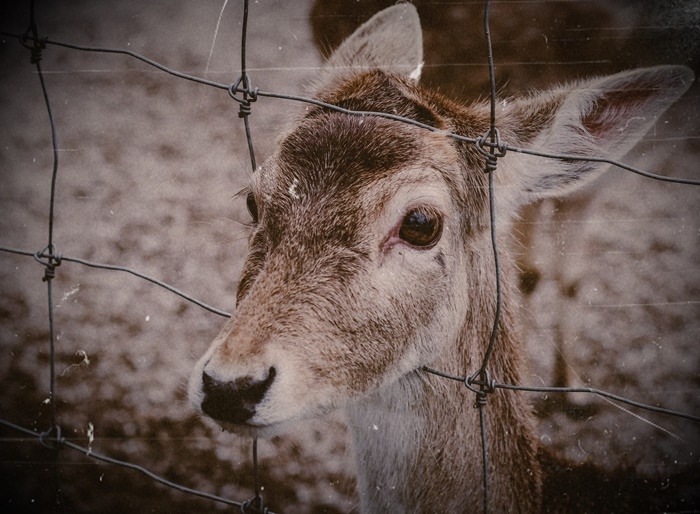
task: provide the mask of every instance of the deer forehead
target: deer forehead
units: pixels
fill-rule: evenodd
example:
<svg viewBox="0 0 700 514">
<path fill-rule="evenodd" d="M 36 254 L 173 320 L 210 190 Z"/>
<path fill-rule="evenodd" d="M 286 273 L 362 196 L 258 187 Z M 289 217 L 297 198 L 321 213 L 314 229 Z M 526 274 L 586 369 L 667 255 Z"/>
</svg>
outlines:
<svg viewBox="0 0 700 514">
<path fill-rule="evenodd" d="M 342 228 L 347 236 L 383 216 L 393 218 L 422 203 L 448 208 L 453 195 L 451 190 L 460 173 L 458 150 L 444 136 L 402 123 L 370 116 L 352 116 L 336 113 L 327 113 L 304 120 L 298 128 L 284 139 L 275 155 L 263 167 L 253 185 L 261 214 L 261 225 L 273 238 L 295 228 L 303 234 L 322 234 L 331 239 Z"/>
</svg>

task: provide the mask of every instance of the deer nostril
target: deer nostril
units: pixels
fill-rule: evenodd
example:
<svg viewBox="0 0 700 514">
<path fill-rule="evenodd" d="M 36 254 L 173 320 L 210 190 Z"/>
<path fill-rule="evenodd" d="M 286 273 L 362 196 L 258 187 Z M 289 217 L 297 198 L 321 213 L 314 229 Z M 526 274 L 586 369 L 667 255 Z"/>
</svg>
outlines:
<svg viewBox="0 0 700 514">
<path fill-rule="evenodd" d="M 215 420 L 240 424 L 246 422 L 255 414 L 256 408 L 266 394 L 275 378 L 276 372 L 275 367 L 270 367 L 267 377 L 262 380 L 249 376 L 242 377 L 231 381 L 221 381 L 214 378 L 205 371 L 202 376 L 204 397 L 201 404 L 202 411 Z"/>
</svg>

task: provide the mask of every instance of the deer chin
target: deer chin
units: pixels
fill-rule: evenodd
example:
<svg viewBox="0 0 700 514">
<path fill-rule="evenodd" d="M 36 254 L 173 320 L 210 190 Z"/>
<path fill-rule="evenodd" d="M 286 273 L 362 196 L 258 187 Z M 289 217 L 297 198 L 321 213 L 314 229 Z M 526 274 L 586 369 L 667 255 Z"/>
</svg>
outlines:
<svg viewBox="0 0 700 514">
<path fill-rule="evenodd" d="M 224 431 L 243 436 L 265 439 L 286 434 L 293 431 L 298 424 L 315 419 L 319 419 L 354 402 L 357 398 L 351 397 L 334 402 L 320 401 L 299 402 L 295 395 L 281 394 L 271 396 L 259 409 L 254 416 L 244 422 L 234 422 L 216 419 L 212 418 L 201 411 L 201 407 L 197 406 L 197 410 L 203 414 L 202 418 L 206 420 L 206 424 L 217 427 Z"/>
<path fill-rule="evenodd" d="M 300 420 L 291 420 L 269 423 L 263 422 L 249 421 L 245 423 L 237 423 L 215 420 L 205 417 L 207 424 L 215 426 L 223 431 L 246 437 L 262 439 L 268 439 L 276 436 L 283 435 L 291 431 L 294 426 Z"/>
</svg>

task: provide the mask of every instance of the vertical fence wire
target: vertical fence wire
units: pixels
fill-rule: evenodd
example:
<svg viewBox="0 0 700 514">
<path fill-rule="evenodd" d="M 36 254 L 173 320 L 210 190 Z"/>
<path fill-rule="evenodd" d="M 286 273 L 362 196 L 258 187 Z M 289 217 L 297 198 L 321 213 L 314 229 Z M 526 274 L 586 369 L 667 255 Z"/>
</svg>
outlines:
<svg viewBox="0 0 700 514">
<path fill-rule="evenodd" d="M 249 120 L 249 116 L 251 112 L 251 103 L 257 99 L 256 94 L 252 91 L 250 78 L 247 73 L 247 39 L 249 4 L 249 0 L 244 0 L 243 9 L 243 17 L 241 33 L 241 74 L 237 84 L 228 91 L 234 100 L 239 101 L 239 117 L 243 120 L 250 159 L 253 174 L 257 171 L 257 166 L 252 135 Z M 258 438 L 254 437 L 252 441 L 252 451 L 254 475 L 254 498 L 241 507 L 243 512 L 267 513 L 269 509 L 265 507 L 261 491 L 258 455 Z M 242 100 L 238 100 L 235 95 L 238 84 L 243 88 L 242 95 Z"/>
<path fill-rule="evenodd" d="M 232 97 L 240 103 L 239 113 L 239 117 L 243 119 L 251 164 L 253 173 L 257 170 L 257 166 L 254 149 L 253 141 L 248 117 L 251 112 L 251 102 L 256 101 L 257 97 L 256 93 L 251 87 L 251 82 L 247 72 L 246 58 L 247 52 L 247 35 L 249 4 L 249 0 L 244 0 L 243 13 L 243 18 L 241 34 L 241 74 L 240 78 L 234 87 L 230 91 Z M 242 99 L 238 100 L 235 95 L 239 83 L 242 88 Z"/>
<path fill-rule="evenodd" d="M 55 204 L 58 169 L 58 148 L 56 128 L 50 100 L 41 64 L 42 54 L 45 44 L 39 36 L 35 15 L 35 0 L 30 0 L 29 7 L 29 24 L 23 37 L 24 43 L 31 51 L 31 63 L 35 66 L 50 126 L 52 155 L 52 166 L 49 208 L 47 245 L 44 251 L 38 253 L 35 257 L 37 261 L 41 262 L 41 254 L 45 254 L 46 261 L 42 263 L 45 267 L 43 279 L 47 287 L 47 300 L 49 331 L 49 386 L 50 426 L 42 435 L 41 442 L 49 449 L 52 471 L 52 487 L 55 492 L 57 508 L 62 509 L 63 502 L 61 496 L 61 482 L 59 462 L 59 446 L 62 439 L 60 427 L 58 423 L 56 382 L 56 335 L 54 319 L 53 280 L 55 276 L 56 268 L 60 263 L 60 258 L 56 253 L 54 243 Z M 46 439 L 50 436 L 56 441 L 55 445 L 47 444 Z M 28 37 L 30 33 L 32 37 L 32 44 L 29 48 Z"/>
<path fill-rule="evenodd" d="M 30 0 L 30 21 L 23 38 L 25 46 L 31 50 L 31 62 L 35 67 L 37 72 L 50 126 L 52 151 L 53 157 L 50 192 L 48 227 L 48 240 L 46 248 L 41 252 L 37 253 L 36 258 L 40 263 L 42 256 L 46 258 L 43 281 L 47 283 L 49 324 L 50 332 L 50 387 L 51 421 L 54 429 L 57 425 L 57 417 L 55 395 L 55 334 L 53 318 L 54 311 L 53 306 L 52 280 L 55 276 L 55 268 L 60 262 L 56 255 L 53 236 L 54 232 L 56 186 L 58 171 L 58 148 L 55 122 L 41 64 L 42 52 L 44 45 L 40 38 L 35 19 L 35 1 Z M 29 33 L 33 36 L 31 48 L 27 42 Z"/>
<path fill-rule="evenodd" d="M 499 142 L 498 131 L 496 124 L 496 88 L 495 69 L 489 20 L 490 14 L 491 0 L 486 0 L 483 13 L 483 28 L 487 51 L 488 70 L 490 90 L 489 95 L 490 105 L 489 128 L 481 140 L 489 139 L 491 144 L 490 149 L 482 152 L 485 158 L 484 172 L 488 175 L 488 185 L 490 233 L 495 273 L 496 289 L 494 318 L 487 348 L 480 367 L 470 378 L 473 384 L 478 376 L 478 389 L 475 406 L 478 410 L 482 452 L 483 513 L 488 514 L 489 510 L 490 495 L 489 482 L 490 484 L 487 418 L 487 394 L 494 392 L 489 379 L 488 365 L 494 350 L 500 326 L 502 303 L 502 281 L 498 247 L 495 208 L 494 176 L 497 170 L 497 150 Z"/>
</svg>

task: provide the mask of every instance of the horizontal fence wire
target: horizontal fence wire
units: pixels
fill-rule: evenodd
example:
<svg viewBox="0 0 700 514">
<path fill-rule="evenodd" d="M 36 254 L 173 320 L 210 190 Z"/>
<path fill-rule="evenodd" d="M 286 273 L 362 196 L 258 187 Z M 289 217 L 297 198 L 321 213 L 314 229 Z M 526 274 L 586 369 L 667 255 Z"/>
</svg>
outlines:
<svg viewBox="0 0 700 514">
<path fill-rule="evenodd" d="M 585 393 L 606 398 L 648 411 L 680 418 L 695 422 L 700 422 L 700 416 L 694 415 L 679 411 L 664 408 L 633 400 L 619 395 L 602 390 L 590 387 L 564 387 L 542 386 L 528 386 L 508 384 L 504 384 L 493 381 L 483 384 L 469 376 L 462 376 L 448 373 L 425 366 L 422 369 L 427 372 L 450 380 L 461 382 L 471 385 L 484 385 L 494 389 L 499 389 L 528 392 L 549 393 Z"/>
<path fill-rule="evenodd" d="M 26 436 L 37 439 L 40 443 L 48 448 L 55 449 L 68 448 L 82 454 L 87 457 L 103 462 L 138 471 L 153 480 L 161 484 L 179 491 L 206 499 L 233 506 L 241 507 L 243 503 L 234 501 L 198 490 L 186 487 L 171 481 L 156 474 L 142 466 L 107 456 L 88 448 L 76 444 L 61 436 L 60 432 L 53 434 L 49 432 L 40 433 L 26 428 L 6 420 L 0 418 L 0 425 L 10 428 L 23 434 Z"/>
<path fill-rule="evenodd" d="M 140 278 L 167 290 L 196 305 L 212 313 L 228 318 L 232 314 L 207 304 L 184 292 L 162 281 L 140 272 L 126 267 L 115 265 L 94 262 L 79 258 L 61 255 L 56 257 L 62 262 L 70 262 L 80 264 L 91 268 L 123 272 Z M 35 257 L 39 260 L 50 257 L 44 252 L 39 252 L 35 253 L 13 248 L 0 246 L 0 252 L 4 252 L 18 255 Z"/>
<path fill-rule="evenodd" d="M 115 48 L 76 45 L 44 38 L 43 43 L 87 52 L 119 54 L 134 58 L 173 76 L 204 85 L 237 93 L 245 94 L 252 98 L 266 98 L 288 100 L 316 106 L 353 116 L 372 116 L 397 121 L 408 124 L 434 132 L 438 132 L 458 141 L 474 144 L 478 142 L 487 148 L 496 147 L 494 143 L 488 140 L 466 136 L 439 128 L 402 116 L 390 113 L 371 111 L 352 110 L 321 101 L 317 99 L 299 95 L 265 91 L 257 88 L 247 88 L 243 86 L 241 81 L 231 84 L 216 82 L 172 69 L 133 51 Z M 587 162 L 596 162 L 606 164 L 649 178 L 660 181 L 687 185 L 700 186 L 700 180 L 660 175 L 631 165 L 622 161 L 602 156 L 555 153 L 509 145 L 502 141 L 496 148 L 504 152 L 516 152 L 550 159 Z M 21 38 L 22 34 L 0 31 L 2 35 L 13 38 Z M 26 40 L 34 40 L 31 36 Z"/>
<path fill-rule="evenodd" d="M 486 0 L 484 12 L 484 31 L 487 40 L 490 82 L 491 122 L 489 131 L 479 138 L 471 138 L 390 113 L 351 110 L 304 96 L 264 91 L 253 87 L 245 68 L 248 0 L 245 0 L 241 50 L 242 62 L 240 79 L 232 84 L 220 83 L 175 70 L 131 50 L 79 45 L 40 37 L 34 19 L 34 2 L 31 3 L 30 27 L 22 34 L 0 32 L 4 36 L 16 38 L 32 52 L 32 63 L 36 65 L 50 119 L 54 157 L 50 203 L 49 230 L 48 244 L 44 249 L 36 252 L 0 246 L 0 252 L 34 258 L 46 268 L 43 280 L 47 282 L 49 302 L 49 319 L 51 336 L 51 381 L 52 427 L 41 434 L 0 418 L 0 424 L 38 440 L 42 445 L 56 449 L 68 448 L 100 461 L 135 470 L 159 483 L 183 492 L 221 503 L 238 507 L 244 512 L 271 512 L 265 507 L 262 499 L 257 458 L 257 439 L 252 442 L 254 468 L 255 496 L 248 502 L 238 502 L 182 486 L 163 478 L 141 466 L 102 455 L 63 438 L 56 422 L 56 400 L 53 365 L 54 359 L 54 336 L 51 282 L 61 262 L 71 262 L 98 269 L 124 272 L 154 284 L 218 316 L 231 317 L 229 313 L 211 306 L 162 281 L 123 266 L 97 263 L 56 253 L 53 234 L 55 191 L 58 167 L 56 132 L 48 96 L 40 66 L 41 52 L 48 44 L 77 51 L 122 55 L 135 59 L 175 77 L 226 91 L 240 104 L 240 116 L 244 122 L 253 172 L 257 169 L 248 119 L 251 112 L 251 103 L 261 98 L 293 101 L 312 105 L 353 116 L 372 116 L 410 124 L 429 131 L 441 133 L 453 139 L 475 145 L 485 157 L 489 180 L 492 239 L 498 286 L 500 290 L 500 268 L 496 243 L 493 201 L 493 176 L 498 158 L 511 151 L 550 159 L 604 163 L 655 180 L 694 186 L 700 185 L 698 180 L 656 174 L 607 157 L 550 153 L 508 145 L 499 139 L 495 114 L 495 76 L 488 21 L 490 1 Z M 480 412 L 484 412 L 486 395 L 499 389 L 527 392 L 568 393 L 588 393 L 649 411 L 700 422 L 699 416 L 641 403 L 612 393 L 593 388 L 537 387 L 498 383 L 490 378 L 487 367 L 499 323 L 497 310 L 489 347 L 481 366 L 473 375 L 456 375 L 424 366 L 423 371 L 443 378 L 462 382 L 477 395 Z M 486 447 L 485 416 L 481 415 L 481 423 L 484 458 L 484 512 L 488 512 L 489 493 L 488 458 Z"/>
</svg>

